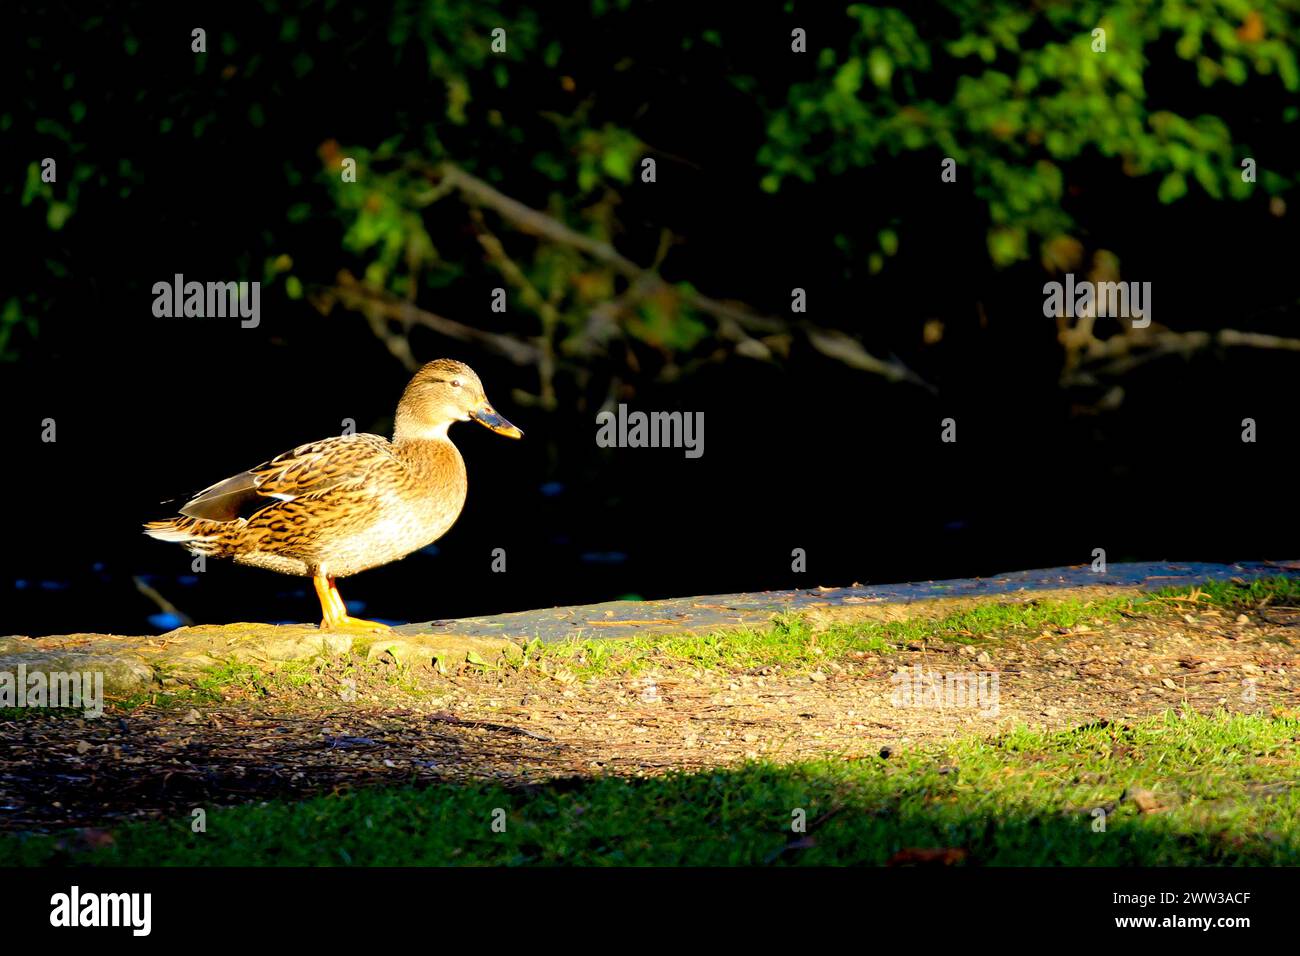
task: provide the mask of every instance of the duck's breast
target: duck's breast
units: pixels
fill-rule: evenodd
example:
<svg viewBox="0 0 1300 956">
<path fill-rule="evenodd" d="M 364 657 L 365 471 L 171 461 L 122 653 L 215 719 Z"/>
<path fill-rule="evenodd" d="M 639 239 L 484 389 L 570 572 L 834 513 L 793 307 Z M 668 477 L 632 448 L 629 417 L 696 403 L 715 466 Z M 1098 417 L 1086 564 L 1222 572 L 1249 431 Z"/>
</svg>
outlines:
<svg viewBox="0 0 1300 956">
<path fill-rule="evenodd" d="M 453 444 L 446 439 L 419 443 L 422 447 L 403 450 L 404 477 L 375 489 L 378 500 L 373 519 L 345 538 L 331 544 L 327 561 L 332 573 L 342 576 L 395 561 L 434 542 L 450 529 L 461 513 L 467 495 L 467 479 L 462 457 Z"/>
</svg>

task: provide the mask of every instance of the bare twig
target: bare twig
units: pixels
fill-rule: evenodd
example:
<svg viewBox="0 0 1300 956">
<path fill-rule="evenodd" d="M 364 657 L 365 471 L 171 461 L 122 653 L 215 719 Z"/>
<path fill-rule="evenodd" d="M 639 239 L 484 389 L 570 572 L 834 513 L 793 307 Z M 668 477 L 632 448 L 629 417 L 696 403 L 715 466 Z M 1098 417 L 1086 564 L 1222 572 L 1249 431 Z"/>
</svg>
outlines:
<svg viewBox="0 0 1300 956">
<path fill-rule="evenodd" d="M 536 340 L 539 354 L 538 369 L 540 384 L 539 400 L 543 408 L 553 409 L 556 404 L 554 381 L 556 366 L 554 335 L 562 320 L 554 302 L 544 297 L 506 251 L 504 245 L 487 225 L 480 210 L 474 208 L 471 214 L 475 224 L 478 241 L 498 270 L 519 290 L 525 305 L 535 311 L 541 319 L 542 333 Z"/>
<path fill-rule="evenodd" d="M 421 172 L 433 180 L 454 186 L 466 197 L 497 212 L 511 221 L 523 232 L 576 248 L 596 259 L 609 265 L 629 279 L 637 278 L 643 271 L 635 263 L 620 254 L 611 244 L 579 233 L 553 217 L 529 207 L 503 194 L 487 183 L 468 173 L 451 163 L 443 163 L 433 169 L 419 166 Z"/>
<path fill-rule="evenodd" d="M 725 323 L 730 322 L 747 332 L 766 335 L 788 333 L 792 324 L 784 319 L 759 314 L 668 283 L 653 271 L 644 269 L 617 251 L 612 244 L 580 233 L 551 216 L 515 200 L 452 163 L 444 162 L 435 167 L 414 166 L 420 173 L 443 185 L 451 184 L 469 201 L 492 209 L 522 232 L 572 247 L 605 264 L 630 281 L 637 290 L 638 298 L 666 290 L 688 305 Z M 814 346 L 824 354 L 863 370 L 886 377 L 889 381 L 904 381 L 934 390 L 927 383 L 896 359 L 884 360 L 873 357 L 846 333 L 806 324 L 801 326 Z M 593 311 L 593 318 L 605 318 L 608 314 Z M 743 341 L 749 337 L 733 334 L 729 337 Z"/>
<path fill-rule="evenodd" d="M 416 325 L 424 326 L 450 338 L 473 343 L 518 365 L 535 365 L 541 355 L 534 344 L 507 335 L 479 329 L 444 317 L 357 281 L 351 274 L 345 271 L 340 273 L 335 286 L 318 290 L 315 296 L 318 308 L 325 312 L 337 301 L 370 317 L 372 326 L 398 358 L 410 367 L 414 361 L 408 347 L 403 348 L 391 340 L 402 338 L 393 335 L 381 325 L 384 319 L 398 321 L 407 329 Z"/>
<path fill-rule="evenodd" d="M 1278 349 L 1294 351 L 1300 351 L 1300 339 L 1294 338 L 1287 338 L 1259 333 L 1246 332 L 1230 329 L 1225 329 L 1218 332 L 1216 337 L 1219 344 L 1223 346 L 1245 346 L 1264 349 Z"/>
<path fill-rule="evenodd" d="M 162 612 L 172 615 L 176 618 L 179 625 L 184 626 L 190 626 L 194 623 L 192 619 L 168 600 L 158 591 L 138 576 L 134 576 L 132 580 L 138 591 L 156 604 Z"/>
<path fill-rule="evenodd" d="M 1217 332 L 1199 331 L 1178 332 L 1164 329 L 1134 330 L 1102 340 L 1089 335 L 1078 367 L 1068 368 L 1062 380 L 1064 385 L 1094 384 L 1093 375 L 1118 376 L 1148 362 L 1171 355 L 1188 356 L 1213 346 L 1300 351 L 1300 339 L 1226 329 Z"/>
</svg>

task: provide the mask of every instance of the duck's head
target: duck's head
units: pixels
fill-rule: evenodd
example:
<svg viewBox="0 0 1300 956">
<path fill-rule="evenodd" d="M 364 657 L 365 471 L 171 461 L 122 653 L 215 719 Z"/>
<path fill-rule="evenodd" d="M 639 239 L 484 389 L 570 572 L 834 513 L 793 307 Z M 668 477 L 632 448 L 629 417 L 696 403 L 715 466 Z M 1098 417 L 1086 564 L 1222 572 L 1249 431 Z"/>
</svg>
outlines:
<svg viewBox="0 0 1300 956">
<path fill-rule="evenodd" d="M 521 438 L 523 433 L 493 409 L 488 401 L 478 376 L 466 364 L 448 359 L 437 359 L 418 370 L 406 388 L 398 407 L 396 418 L 395 439 L 424 439 L 445 437 L 450 423 L 472 419 L 500 434 L 513 438 Z"/>
</svg>

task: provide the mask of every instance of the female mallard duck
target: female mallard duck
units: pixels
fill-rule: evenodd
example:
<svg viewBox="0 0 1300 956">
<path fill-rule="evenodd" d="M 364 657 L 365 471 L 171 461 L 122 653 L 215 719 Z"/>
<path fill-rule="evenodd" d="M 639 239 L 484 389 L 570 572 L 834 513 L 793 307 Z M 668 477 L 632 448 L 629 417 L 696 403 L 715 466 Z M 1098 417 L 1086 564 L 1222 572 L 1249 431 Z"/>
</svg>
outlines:
<svg viewBox="0 0 1300 956">
<path fill-rule="evenodd" d="M 194 554 L 234 558 L 234 562 L 312 578 L 323 612 L 322 628 L 361 631 L 387 630 L 382 624 L 349 617 L 334 580 L 400 559 L 440 538 L 457 520 L 466 498 L 467 482 L 463 459 L 447 435 L 450 423 L 472 419 L 507 437 L 520 438 L 523 433 L 491 408 L 477 375 L 463 363 L 441 358 L 422 367 L 407 386 L 397 408 L 393 441 L 371 434 L 342 435 L 303 445 L 205 489 L 181 508 L 179 517 L 145 524 L 146 534 L 161 540 L 181 543 Z"/>
</svg>

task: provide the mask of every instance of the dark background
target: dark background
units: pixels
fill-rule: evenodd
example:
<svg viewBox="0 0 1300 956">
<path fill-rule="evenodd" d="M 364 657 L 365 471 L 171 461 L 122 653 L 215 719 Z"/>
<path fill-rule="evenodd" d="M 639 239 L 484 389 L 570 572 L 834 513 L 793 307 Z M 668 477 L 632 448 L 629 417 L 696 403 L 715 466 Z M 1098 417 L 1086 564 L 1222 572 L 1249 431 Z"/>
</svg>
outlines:
<svg viewBox="0 0 1300 956">
<path fill-rule="evenodd" d="M 435 548 L 342 584 L 366 617 L 423 620 L 613 599 L 966 576 L 1088 562 L 1099 546 L 1110 560 L 1295 558 L 1296 352 L 1241 348 L 1159 358 L 1124 374 L 1119 408 L 1098 407 L 1096 392 L 1063 388 L 1055 325 L 1042 315 L 1044 268 L 1035 258 L 1000 268 L 988 262 L 984 203 L 964 176 L 954 188 L 937 183 L 937 156 L 885 161 L 772 193 L 755 188 L 766 111 L 727 79 L 749 69 L 772 89 L 814 77 L 813 61 L 788 57 L 790 16 L 782 7 L 756 8 L 726 34 L 725 56 L 682 52 L 682 36 L 708 27 L 709 15 L 684 4 L 617 12 L 597 24 L 574 9 L 544 17 L 546 30 L 568 38 L 560 67 L 522 63 L 506 89 L 476 89 L 476 108 L 534 113 L 572 109 L 549 77 L 560 69 L 593 94 L 585 125 L 625 124 L 660 154 L 658 184 L 621 186 L 615 245 L 632 260 L 648 264 L 664 227 L 679 239 L 662 273 L 766 314 L 788 315 L 791 287 L 808 289 L 811 319 L 852 332 L 876 356 L 897 355 L 937 391 L 853 370 L 795 337 L 787 355 L 766 363 L 733 356 L 665 376 L 672 357 L 640 341 L 624 356 L 591 358 L 587 374 L 559 378 L 554 410 L 512 398 L 536 387 L 536 371 L 420 330 L 411 339 L 418 360 L 456 356 L 476 368 L 497 408 L 527 433 L 514 443 L 467 423 L 451 430 L 471 476 L 465 513 Z M 315 64 L 303 79 L 287 71 L 278 9 L 237 7 L 203 12 L 211 50 L 223 30 L 239 36 L 234 65 L 260 55 L 260 69 L 223 81 L 217 62 L 196 73 L 187 16 L 129 4 L 93 23 L 69 7 L 23 7 L 6 45 L 6 261 L 0 301 L 17 295 L 36 323 L 14 330 L 0 373 L 3 514 L 0 519 L 0 633 L 163 630 L 174 623 L 134 583 L 139 576 L 196 622 L 317 619 L 309 583 L 215 561 L 196 577 L 184 550 L 143 537 L 140 522 L 169 515 L 188 493 L 355 419 L 358 429 L 385 433 L 408 374 L 356 313 L 337 308 L 328 315 L 264 283 L 259 328 L 241 329 L 237 320 L 153 318 L 151 285 L 179 273 L 199 281 L 261 276 L 264 259 L 290 247 L 305 282 L 365 266 L 346 245 L 326 186 L 285 170 L 318 168 L 322 142 L 376 144 L 419 122 L 438 126 L 443 92 L 418 56 L 398 55 L 381 11 L 352 16 L 333 39 L 302 38 Z M 1113 159 L 1086 152 L 1071 163 L 1066 205 L 1086 242 L 1121 250 L 1125 279 L 1153 282 L 1155 321 L 1173 328 L 1296 334 L 1296 221 L 1262 195 L 1239 203 L 1193 191 L 1176 204 L 1157 203 L 1152 179 L 1128 176 Z M 694 461 L 673 449 L 598 449 L 593 421 L 616 371 L 631 408 L 705 413 L 705 456 Z M 488 290 L 499 284 L 467 229 L 434 208 L 440 256 L 464 267 L 455 282 L 419 294 L 421 304 L 464 322 L 506 329 L 533 317 L 488 313 Z M 83 183 L 69 222 L 54 231 L 40 202 L 17 203 L 28 164 L 48 154 L 108 171 Z M 546 209 L 550 189 L 452 127 L 438 130 L 446 153 L 521 202 Z M 876 276 L 846 265 L 831 238 L 884 219 L 897 222 L 907 261 Z M 1171 53 L 1165 71 L 1148 68 L 1147 95 L 1230 116 L 1243 94 L 1188 85 Z M 1247 123 L 1256 150 L 1294 153 L 1294 132 L 1261 105 Z M 34 119 L 79 96 L 91 106 L 68 140 L 37 129 Z M 801 22 L 835 35 L 843 14 L 828 4 L 803 10 Z M 942 342 L 924 347 L 920 325 L 936 317 L 946 324 Z M 323 213 L 292 223 L 285 208 L 303 200 Z M 958 442 L 939 442 L 942 418 L 956 418 Z M 1242 418 L 1258 421 L 1258 443 L 1241 442 Z M 41 443 L 41 419 L 56 419 L 58 442 Z M 491 573 L 491 550 L 506 549 L 508 573 Z M 791 572 L 794 547 L 807 549 L 807 572 Z M 253 97 L 264 120 L 248 121 Z"/>
</svg>

